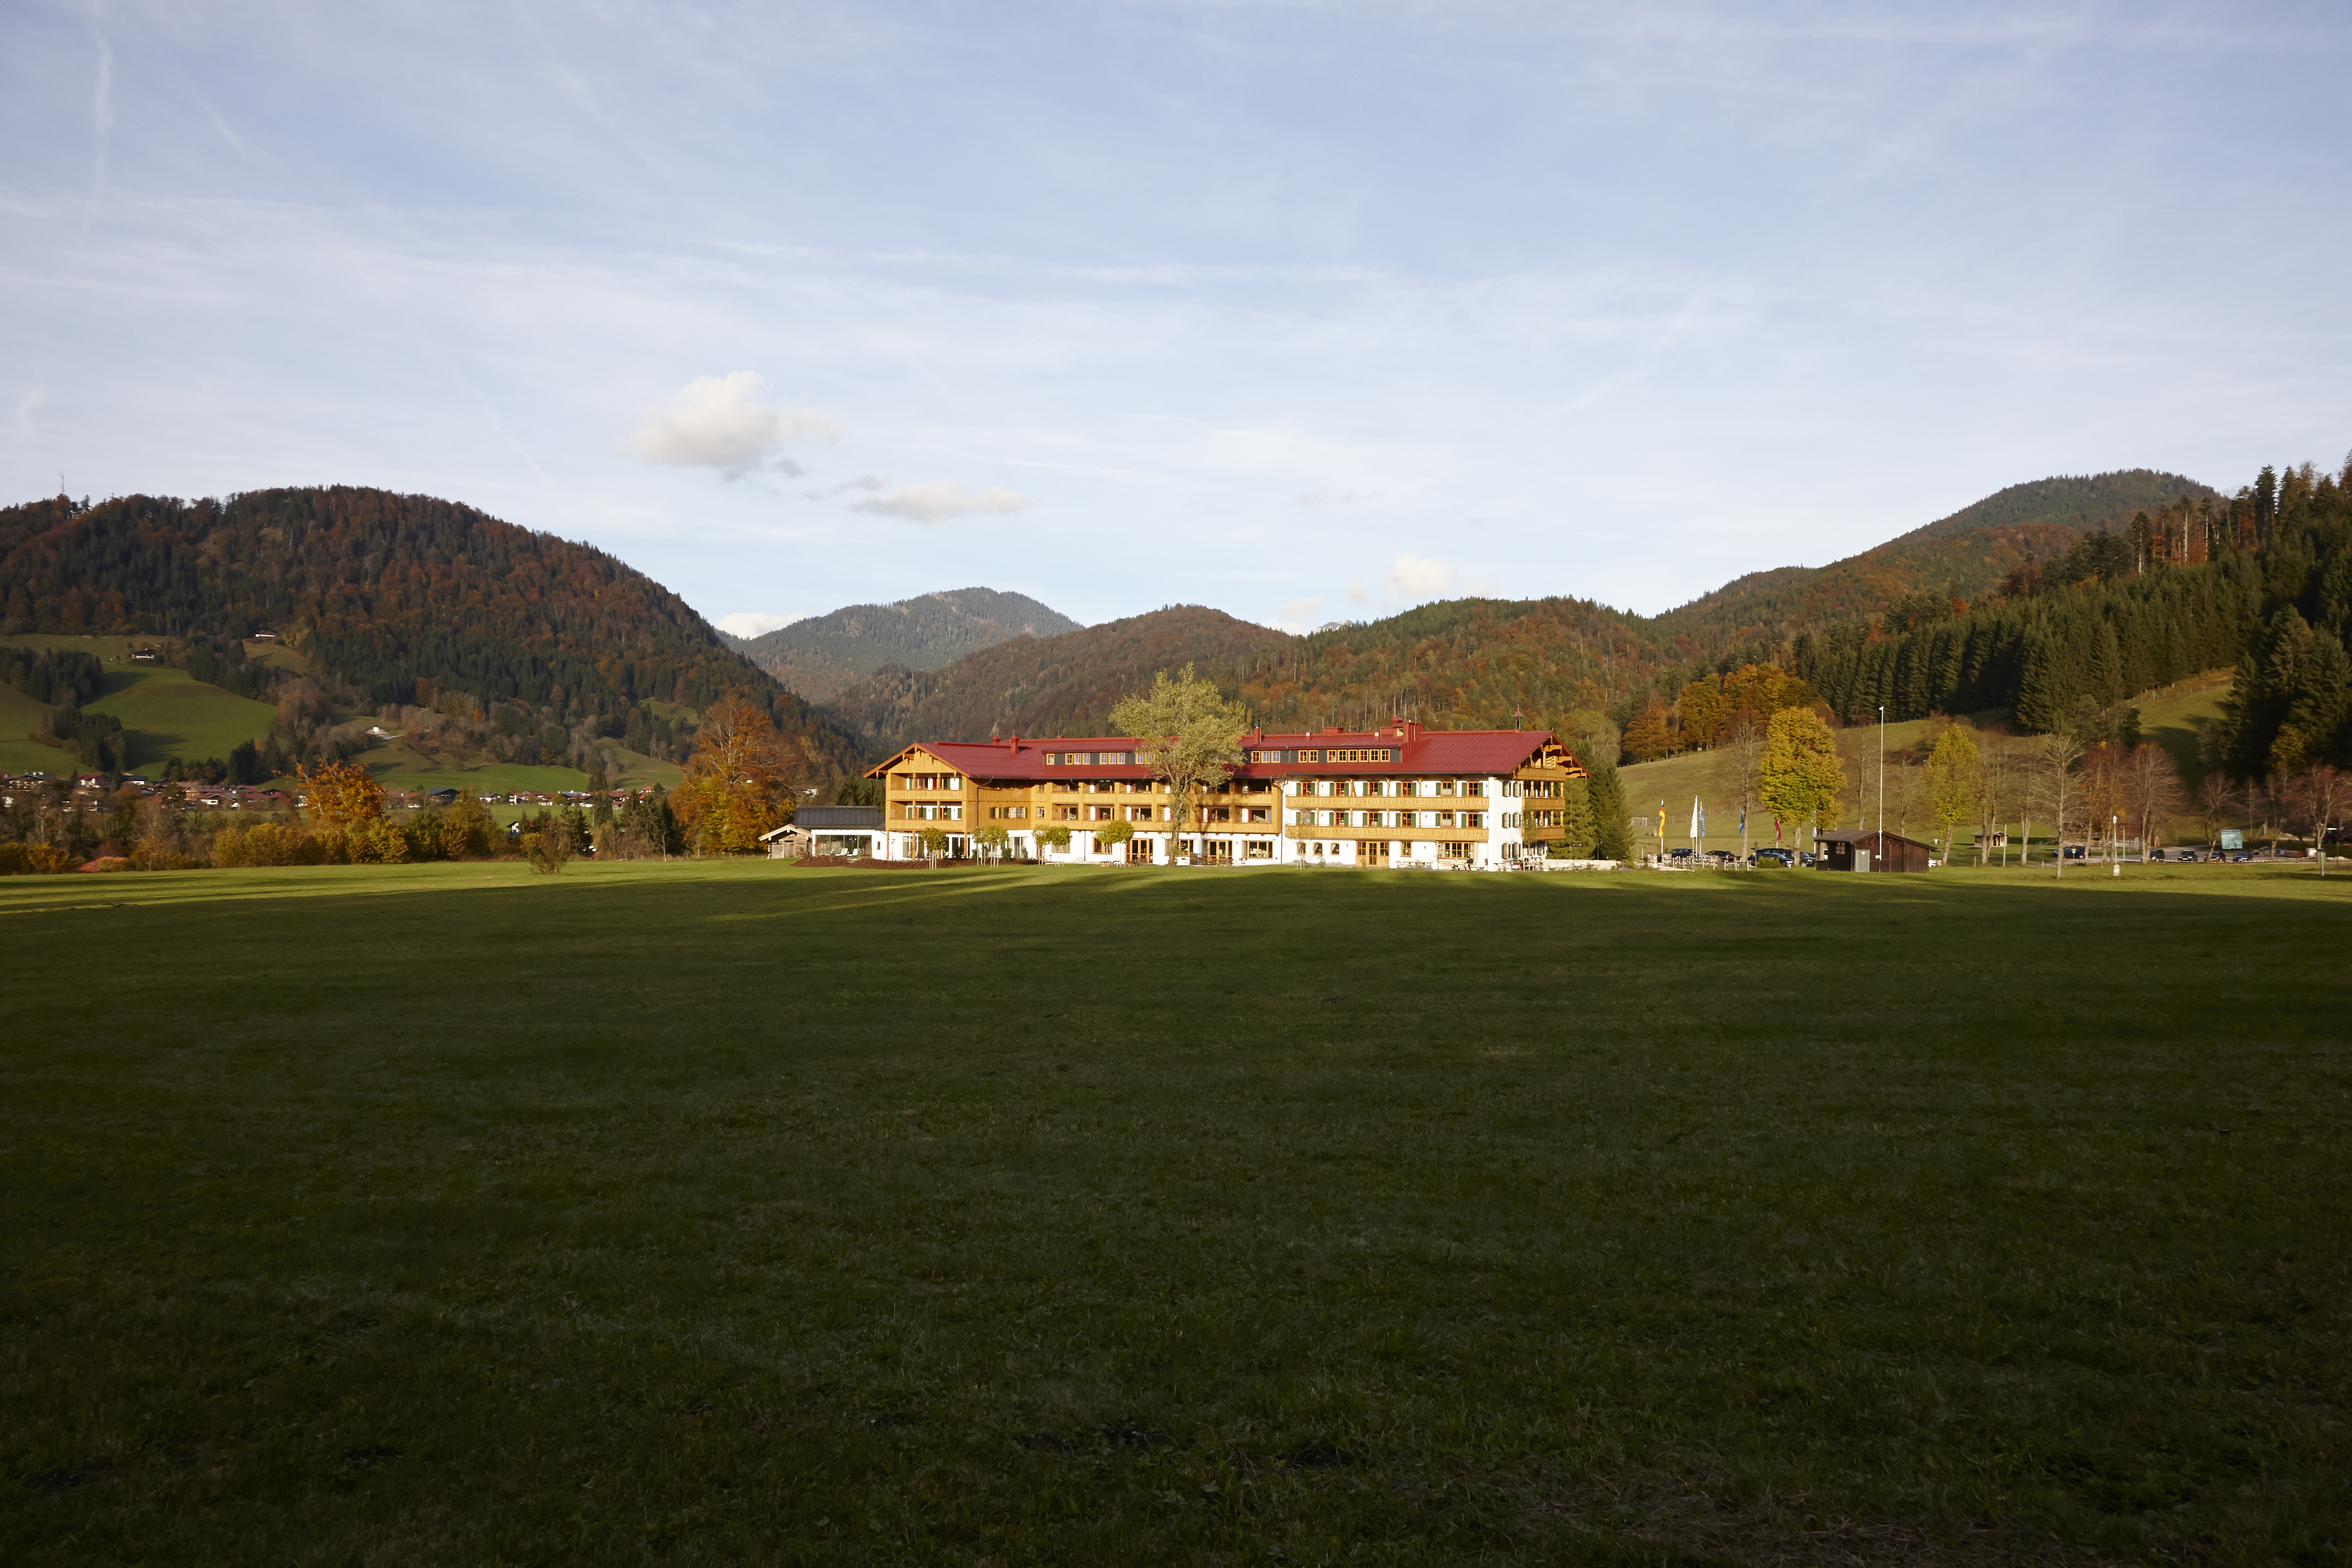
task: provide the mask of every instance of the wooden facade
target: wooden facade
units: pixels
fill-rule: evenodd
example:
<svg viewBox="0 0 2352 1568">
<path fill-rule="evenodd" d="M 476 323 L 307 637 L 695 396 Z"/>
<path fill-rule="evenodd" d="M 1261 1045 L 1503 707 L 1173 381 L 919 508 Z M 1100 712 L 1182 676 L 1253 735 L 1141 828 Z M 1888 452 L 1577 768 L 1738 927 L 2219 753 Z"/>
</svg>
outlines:
<svg viewBox="0 0 2352 1568">
<path fill-rule="evenodd" d="M 1073 858 L 1118 854 L 1129 860 L 1382 866 L 1402 863 L 1495 864 L 1538 856 L 1563 837 L 1563 786 L 1587 771 L 1552 733 L 1534 731 L 1453 731 L 1401 721 L 1371 731 L 1256 732 L 1243 738 L 1244 760 L 1220 788 L 1196 792 L 1180 835 L 1171 820 L 1169 784 L 1153 775 L 1132 737 L 1000 738 L 985 742 L 924 742 L 908 746 L 867 774 L 885 781 L 886 854 L 914 858 L 926 826 L 947 837 L 950 854 L 970 854 L 982 830 L 997 826 L 1021 853 L 1036 853 L 1039 828 L 1067 827 Z M 1095 835 L 1112 823 L 1125 823 L 1134 836 L 1123 851 L 1098 845 Z"/>
<path fill-rule="evenodd" d="M 1822 832 L 1818 837 L 1822 869 L 1852 871 L 1862 868 L 1873 872 L 1927 872 L 1934 854 L 1934 847 L 1891 833 L 1860 829 L 1842 829 Z"/>
</svg>

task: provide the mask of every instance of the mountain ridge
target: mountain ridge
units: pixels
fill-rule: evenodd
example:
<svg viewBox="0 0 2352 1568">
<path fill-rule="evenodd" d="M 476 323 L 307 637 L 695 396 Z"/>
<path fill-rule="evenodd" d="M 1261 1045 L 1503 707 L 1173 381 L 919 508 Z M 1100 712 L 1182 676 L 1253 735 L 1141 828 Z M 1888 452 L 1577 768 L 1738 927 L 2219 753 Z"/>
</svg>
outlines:
<svg viewBox="0 0 2352 1568">
<path fill-rule="evenodd" d="M 834 695 L 858 679 L 887 667 L 933 670 L 977 650 L 1022 636 L 1054 637 L 1083 629 L 1080 623 L 1023 594 L 975 586 L 934 592 L 887 604 L 856 604 L 747 639 L 721 633 L 728 642 L 792 690 L 816 700 Z"/>
</svg>

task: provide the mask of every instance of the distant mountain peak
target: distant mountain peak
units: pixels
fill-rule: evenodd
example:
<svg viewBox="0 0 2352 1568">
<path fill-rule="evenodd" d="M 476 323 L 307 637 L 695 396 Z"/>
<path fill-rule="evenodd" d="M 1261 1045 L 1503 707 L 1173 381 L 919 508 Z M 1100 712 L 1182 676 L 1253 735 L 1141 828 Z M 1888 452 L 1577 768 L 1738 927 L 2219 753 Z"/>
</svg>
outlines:
<svg viewBox="0 0 2352 1568">
<path fill-rule="evenodd" d="M 1024 595 L 979 586 L 929 592 L 892 603 L 855 605 L 799 621 L 759 637 L 737 640 L 735 646 L 762 668 L 804 697 L 824 700 L 887 665 L 929 671 L 976 651 L 1022 636 L 1052 637 L 1083 629 L 1080 623 Z"/>
</svg>

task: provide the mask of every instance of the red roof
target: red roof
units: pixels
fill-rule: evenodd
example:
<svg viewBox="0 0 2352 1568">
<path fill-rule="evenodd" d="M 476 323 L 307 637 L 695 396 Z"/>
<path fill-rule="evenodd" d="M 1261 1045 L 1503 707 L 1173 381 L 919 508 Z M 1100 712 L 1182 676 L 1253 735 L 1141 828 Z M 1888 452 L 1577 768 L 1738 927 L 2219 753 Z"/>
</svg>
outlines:
<svg viewBox="0 0 2352 1568">
<path fill-rule="evenodd" d="M 1430 731 L 1411 724 L 1371 731 L 1245 734 L 1241 742 L 1246 752 L 1311 753 L 1313 761 L 1252 761 L 1234 768 L 1235 777 L 1270 779 L 1299 774 L 1330 775 L 1402 773 L 1506 776 L 1531 762 L 1556 737 L 1549 731 Z M 1127 736 L 1017 738 L 980 742 L 917 742 L 920 749 L 970 778 L 1037 783 L 1057 777 L 1139 780 L 1154 776 L 1150 769 L 1139 763 L 1046 763 L 1047 754 L 1136 753 L 1139 742 Z M 1326 761 L 1334 751 L 1386 752 L 1380 760 Z M 899 767 L 912 745 L 867 773 L 875 778 Z"/>
</svg>

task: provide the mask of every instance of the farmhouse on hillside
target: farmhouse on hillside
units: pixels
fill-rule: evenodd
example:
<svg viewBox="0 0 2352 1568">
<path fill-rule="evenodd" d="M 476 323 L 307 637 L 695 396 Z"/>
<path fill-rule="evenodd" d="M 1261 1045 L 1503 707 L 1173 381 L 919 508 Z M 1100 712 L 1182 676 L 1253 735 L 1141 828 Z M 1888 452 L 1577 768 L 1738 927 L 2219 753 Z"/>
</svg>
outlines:
<svg viewBox="0 0 2352 1568">
<path fill-rule="evenodd" d="M 971 856 L 976 834 L 991 825 L 1004 828 L 1014 854 L 1039 854 L 1038 830 L 1066 826 L 1074 858 L 1116 854 L 1133 863 L 1201 862 L 1379 867 L 1404 864 L 1486 867 L 1545 857 L 1548 844 L 1564 837 L 1562 787 L 1587 771 L 1551 732 L 1540 731 L 1439 731 L 1401 719 L 1371 731 L 1245 734 L 1243 759 L 1222 788 L 1196 792 L 1180 835 L 1171 819 L 1169 788 L 1143 762 L 1145 748 L 1134 737 L 1007 738 L 981 742 L 922 742 L 908 746 L 866 775 L 886 781 L 885 858 L 918 858 L 927 825 L 946 834 L 951 856 Z M 1115 822 L 1132 830 L 1123 849 L 1097 837 Z"/>
</svg>

